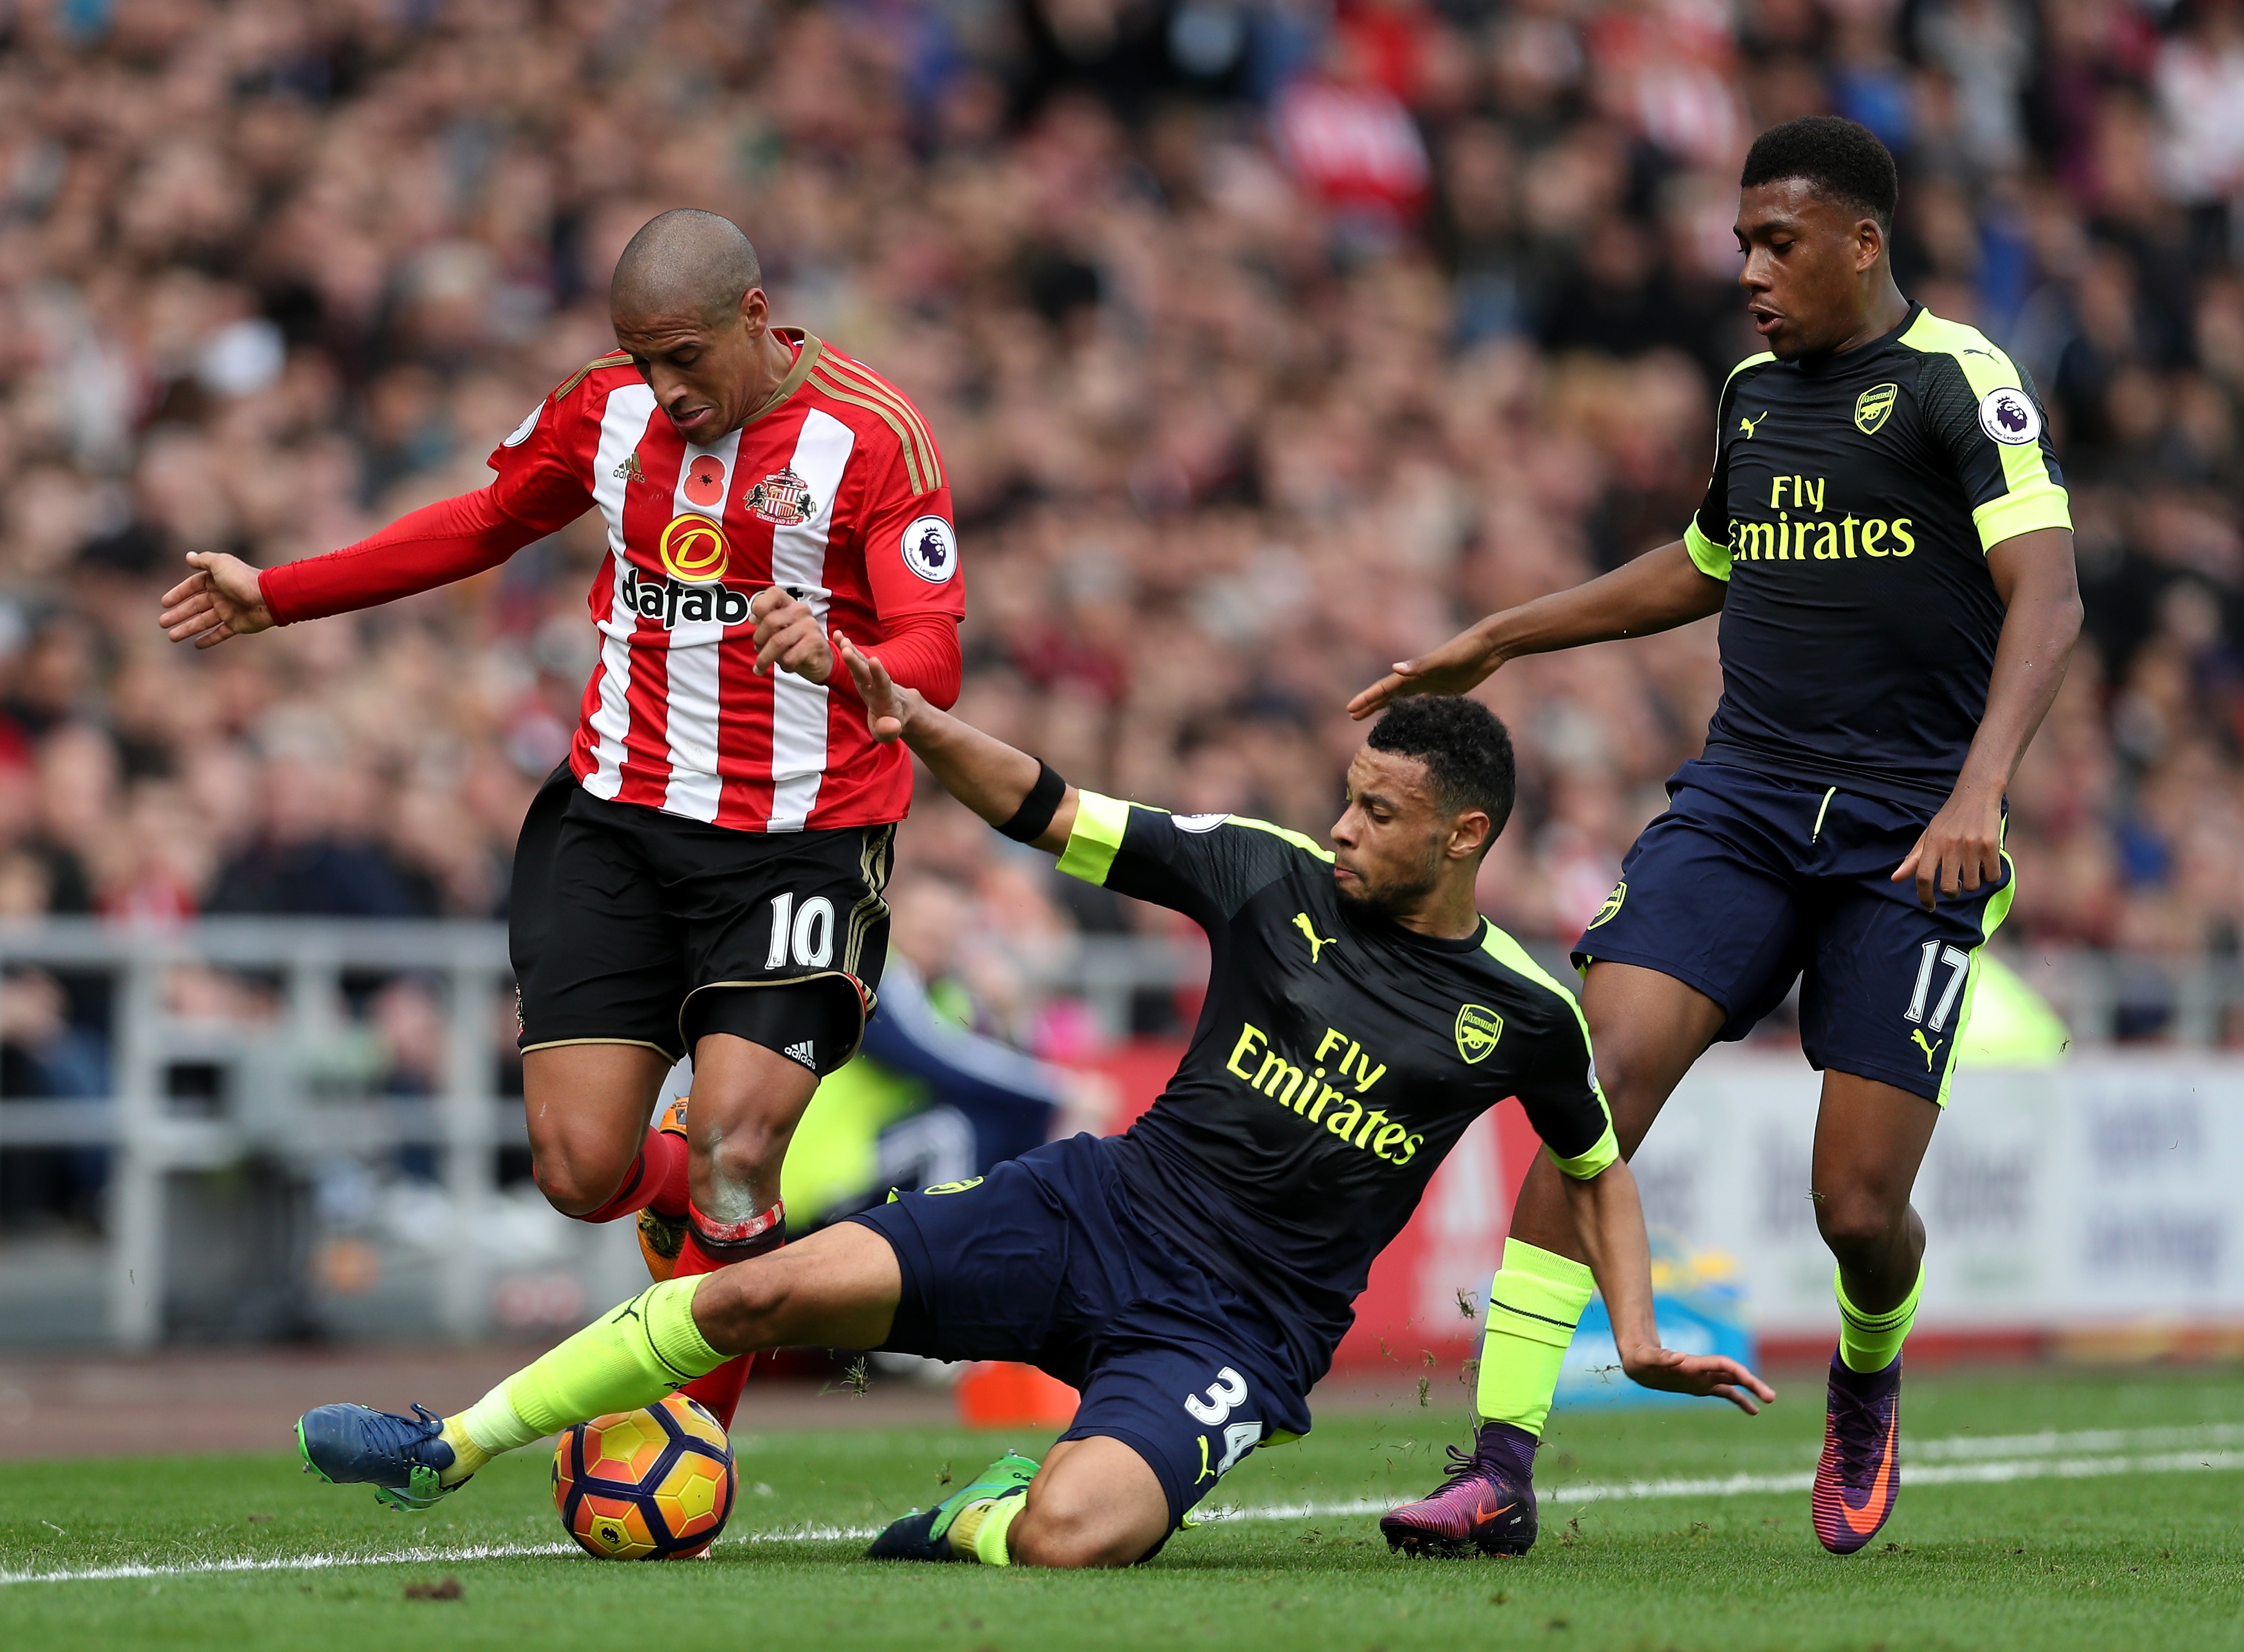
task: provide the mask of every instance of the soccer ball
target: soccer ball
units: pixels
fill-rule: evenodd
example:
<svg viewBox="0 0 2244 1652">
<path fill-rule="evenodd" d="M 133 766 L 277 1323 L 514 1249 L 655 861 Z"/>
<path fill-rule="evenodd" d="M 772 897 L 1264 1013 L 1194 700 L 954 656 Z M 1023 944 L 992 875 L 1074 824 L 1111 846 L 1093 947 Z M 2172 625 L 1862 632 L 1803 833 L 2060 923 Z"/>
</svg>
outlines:
<svg viewBox="0 0 2244 1652">
<path fill-rule="evenodd" d="M 675 1393 L 651 1408 L 600 1417 L 564 1430 L 558 1442 L 553 1467 L 553 1494 L 564 1527 L 578 1544 L 598 1559 L 622 1561 L 688 1558 L 701 1554 L 720 1534 L 733 1508 L 737 1474 L 727 1432 L 701 1405 Z"/>
</svg>

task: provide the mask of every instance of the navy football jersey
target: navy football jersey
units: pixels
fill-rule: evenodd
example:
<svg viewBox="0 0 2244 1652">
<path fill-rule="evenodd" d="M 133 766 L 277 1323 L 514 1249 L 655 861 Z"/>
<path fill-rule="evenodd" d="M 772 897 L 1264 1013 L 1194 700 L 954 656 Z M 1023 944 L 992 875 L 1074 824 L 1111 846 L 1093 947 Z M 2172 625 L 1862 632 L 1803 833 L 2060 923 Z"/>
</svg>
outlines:
<svg viewBox="0 0 2244 1652">
<path fill-rule="evenodd" d="M 1729 585 L 1720 620 L 1725 691 L 1707 737 L 1706 757 L 1781 778 L 1936 807 L 1946 800 L 1983 716 L 2004 610 L 1987 568 L 1986 550 L 2020 533 L 2071 525 L 2066 494 L 2032 385 L 1983 334 L 1912 306 L 1903 323 L 1875 342 L 1842 354 L 1788 363 L 1761 354 L 1734 368 L 1717 406 L 1717 457 L 1705 499 L 1684 538 L 1697 567 Z"/>
</svg>

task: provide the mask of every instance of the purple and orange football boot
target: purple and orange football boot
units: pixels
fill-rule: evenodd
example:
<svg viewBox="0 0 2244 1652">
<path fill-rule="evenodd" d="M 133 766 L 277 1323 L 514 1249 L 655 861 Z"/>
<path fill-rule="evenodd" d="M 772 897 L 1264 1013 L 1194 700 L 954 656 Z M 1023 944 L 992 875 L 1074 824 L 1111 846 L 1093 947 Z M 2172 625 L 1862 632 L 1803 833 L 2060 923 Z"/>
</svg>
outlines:
<svg viewBox="0 0 2244 1652">
<path fill-rule="evenodd" d="M 1537 1505 L 1531 1483 L 1533 1456 L 1538 1443 L 1536 1436 L 1512 1425 L 1491 1421 L 1480 1426 L 1472 1453 L 1449 1447 L 1450 1473 L 1441 1487 L 1424 1499 L 1396 1508 L 1381 1520 L 1381 1529 L 1393 1549 L 1412 1556 L 1524 1555 L 1531 1548 L 1538 1533 Z"/>
<path fill-rule="evenodd" d="M 1830 1553 L 1847 1555 L 1862 1548 L 1878 1533 L 1891 1514 L 1899 1492 L 1898 1400 L 1903 1373 L 1900 1356 L 1877 1373 L 1856 1373 L 1835 1352 L 1829 1369 L 1826 1436 L 1812 1494 L 1813 1522 L 1819 1542 Z"/>
</svg>

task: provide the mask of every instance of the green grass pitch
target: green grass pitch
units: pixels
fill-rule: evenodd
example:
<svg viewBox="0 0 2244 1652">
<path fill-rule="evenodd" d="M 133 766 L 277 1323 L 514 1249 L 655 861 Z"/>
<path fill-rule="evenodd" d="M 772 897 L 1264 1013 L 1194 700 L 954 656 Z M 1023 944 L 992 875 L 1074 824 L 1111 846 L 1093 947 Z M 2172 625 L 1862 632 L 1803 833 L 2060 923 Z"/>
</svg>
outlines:
<svg viewBox="0 0 2244 1652">
<path fill-rule="evenodd" d="M 0 1471 L 0 1640 L 10 1652 L 150 1646 L 504 1649 L 1049 1649 L 1528 1647 L 1588 1649 L 2188 1648 L 2244 1647 L 2244 1372 L 1914 1378 L 1905 1399 L 1904 1489 L 1896 1517 L 1869 1552 L 1841 1561 L 1815 1547 L 1801 1488 L 1821 1433 L 1820 1388 L 1795 1379 L 1770 1414 L 1749 1420 L 1715 1408 L 1560 1416 L 1542 1458 L 1544 1541 L 1524 1561 L 1410 1562 L 1388 1554 L 1362 1505 L 1423 1491 L 1462 1427 L 1455 1402 L 1328 1415 L 1303 1443 L 1258 1453 L 1226 1480 L 1216 1500 L 1255 1514 L 1180 1534 L 1151 1567 L 1104 1574 L 872 1565 L 859 1559 L 864 1540 L 802 1534 L 870 1527 L 938 1494 L 939 1475 L 970 1473 L 1008 1440 L 953 1431 L 741 1434 L 741 1499 L 727 1536 L 704 1561 L 625 1567 L 566 1553 L 459 1558 L 468 1547 L 531 1548 L 559 1541 L 542 1449 L 502 1460 L 430 1517 L 401 1517 L 377 1507 L 365 1490 L 316 1485 L 285 1455 L 16 1464 Z M 1646 1497 L 1619 1494 L 1632 1482 L 1731 1480 L 1742 1483 Z M 458 1599 L 409 1599 L 407 1586 L 457 1578 Z M 79 1581 L 20 1581 L 56 1572 L 113 1574 Z"/>
</svg>

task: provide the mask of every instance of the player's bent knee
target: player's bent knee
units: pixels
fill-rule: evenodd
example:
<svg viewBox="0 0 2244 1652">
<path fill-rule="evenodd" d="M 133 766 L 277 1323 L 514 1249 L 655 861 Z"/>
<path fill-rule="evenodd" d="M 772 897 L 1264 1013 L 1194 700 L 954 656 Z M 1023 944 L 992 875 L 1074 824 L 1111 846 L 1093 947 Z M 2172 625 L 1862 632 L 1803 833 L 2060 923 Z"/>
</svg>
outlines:
<svg viewBox="0 0 2244 1652">
<path fill-rule="evenodd" d="M 772 1256 L 735 1264 L 716 1271 L 697 1291 L 693 1304 L 695 1321 L 713 1346 L 727 1352 L 742 1352 L 776 1345 L 777 1331 L 794 1301 L 790 1276 L 794 1271 Z"/>
<path fill-rule="evenodd" d="M 1906 1221 L 1908 1206 L 1904 1200 L 1897 1209 L 1874 1197 L 1857 1193 L 1820 1197 L 1815 1203 L 1818 1229 L 1828 1247 L 1838 1254 L 1882 1248 Z"/>
<path fill-rule="evenodd" d="M 533 1150 L 533 1181 L 551 1205 L 562 1214 L 575 1217 L 598 1210 L 615 1197 L 630 1167 L 628 1160 L 614 1163 L 612 1155 L 572 1155 L 562 1149 Z"/>
</svg>

